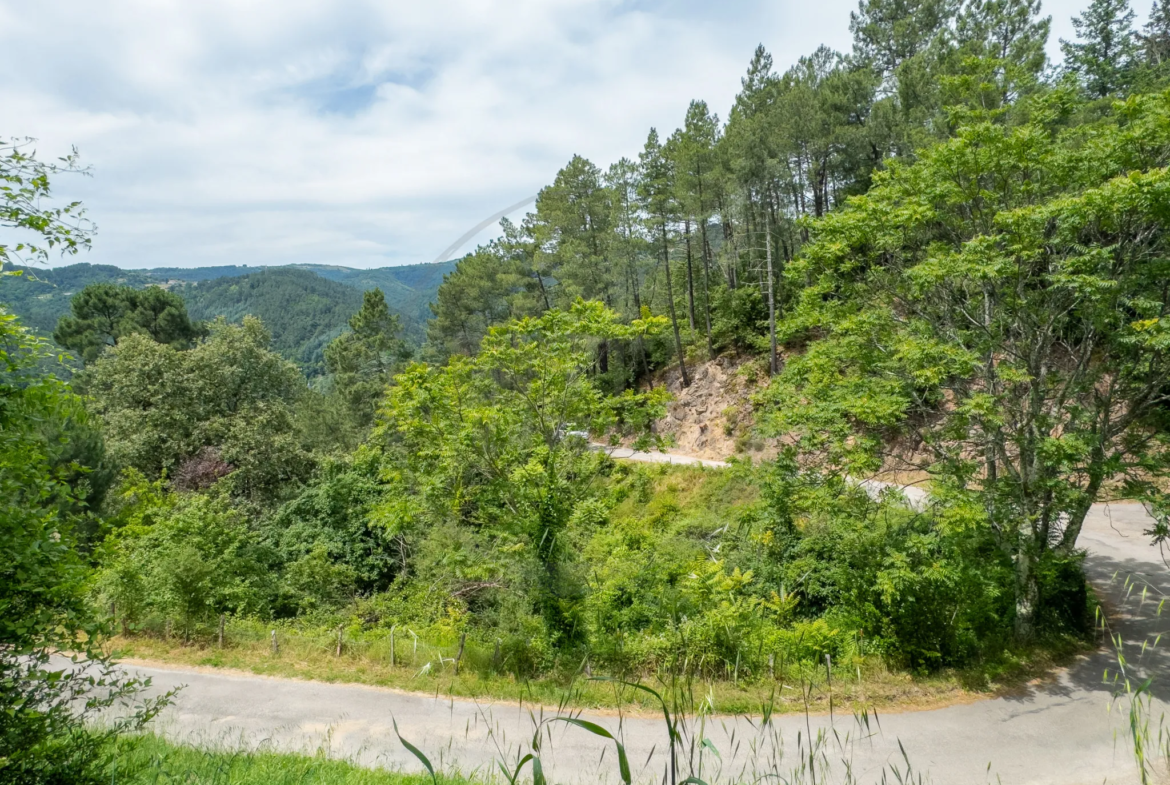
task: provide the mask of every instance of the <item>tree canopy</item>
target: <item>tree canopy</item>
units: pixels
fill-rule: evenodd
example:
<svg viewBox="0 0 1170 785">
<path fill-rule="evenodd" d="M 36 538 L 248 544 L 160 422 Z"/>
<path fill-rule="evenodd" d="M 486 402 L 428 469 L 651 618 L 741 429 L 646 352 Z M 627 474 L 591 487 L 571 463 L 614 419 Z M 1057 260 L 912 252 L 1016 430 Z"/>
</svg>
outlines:
<svg viewBox="0 0 1170 785">
<path fill-rule="evenodd" d="M 60 318 L 53 334 L 54 341 L 59 345 L 76 353 L 88 364 L 94 362 L 108 346 L 116 346 L 123 337 L 133 334 L 146 334 L 155 342 L 187 349 L 204 331 L 204 325 L 190 321 L 183 299 L 175 293 L 156 287 L 141 289 L 107 283 L 89 284 L 71 299 L 71 315 Z"/>
</svg>

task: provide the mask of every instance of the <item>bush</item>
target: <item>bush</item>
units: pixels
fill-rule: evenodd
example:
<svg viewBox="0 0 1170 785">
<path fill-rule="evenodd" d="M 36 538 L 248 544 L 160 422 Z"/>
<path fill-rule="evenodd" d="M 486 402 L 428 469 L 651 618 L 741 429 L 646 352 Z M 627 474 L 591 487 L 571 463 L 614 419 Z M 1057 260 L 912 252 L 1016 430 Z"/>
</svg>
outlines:
<svg viewBox="0 0 1170 785">
<path fill-rule="evenodd" d="M 115 673 L 99 647 L 104 631 L 86 604 L 84 590 L 85 567 L 77 551 L 75 533 L 81 502 L 54 468 L 58 457 L 67 451 L 59 440 L 79 431 L 67 422 L 84 414 L 79 401 L 59 381 L 43 372 L 48 349 L 0 308 L 0 535 L 5 557 L 0 562 L 0 781 L 30 785 L 41 783 L 98 783 L 110 740 L 123 728 L 145 720 L 155 709 L 145 705 L 105 731 L 87 731 L 86 722 L 101 710 L 131 697 L 140 685 Z M 76 652 L 88 662 L 85 668 L 62 667 L 52 657 L 62 651 Z"/>
<path fill-rule="evenodd" d="M 276 588 L 272 577 L 274 561 L 272 552 L 264 547 L 244 516 L 225 495 L 169 494 L 159 482 L 148 484 L 138 474 L 121 490 L 124 503 L 117 520 L 121 525 L 106 539 L 99 553 L 99 567 L 92 582 L 101 604 L 115 603 L 121 610 L 124 623 L 144 623 L 151 616 L 177 620 L 186 638 L 200 622 L 222 612 L 267 615 L 270 611 Z"/>
</svg>

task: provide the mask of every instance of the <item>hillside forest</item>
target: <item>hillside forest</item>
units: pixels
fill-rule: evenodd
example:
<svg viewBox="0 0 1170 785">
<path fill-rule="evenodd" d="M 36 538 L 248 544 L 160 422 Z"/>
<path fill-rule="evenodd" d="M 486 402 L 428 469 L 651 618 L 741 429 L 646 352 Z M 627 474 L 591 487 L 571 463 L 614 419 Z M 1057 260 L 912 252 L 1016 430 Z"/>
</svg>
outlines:
<svg viewBox="0 0 1170 785">
<path fill-rule="evenodd" d="M 1094 618 L 1077 539 L 1091 503 L 1112 498 L 1140 499 L 1155 516 L 1154 543 L 1166 540 L 1170 356 L 1170 5 L 1160 0 L 1139 30 L 1127 0 L 1091 0 L 1056 64 L 1045 56 L 1050 23 L 1037 0 L 863 0 L 850 16 L 851 52 L 817 48 L 783 73 L 759 46 L 725 119 L 699 99 L 682 108 L 677 130 L 650 129 L 642 148 L 605 167 L 574 156 L 541 193 L 531 214 L 458 262 L 441 280 L 421 344 L 410 341 L 384 290 L 370 287 L 345 303 L 347 327 L 335 336 L 307 328 L 296 340 L 320 345 L 320 365 L 279 351 L 271 323 L 232 305 L 255 278 L 298 278 L 304 271 L 257 273 L 188 291 L 105 281 L 81 288 L 54 328 L 54 341 L 81 359 L 67 378 L 48 343 L 11 313 L 0 311 L 0 524 L 10 556 L 0 567 L 0 693 L 13 721 L 0 735 L 0 767 L 74 766 L 67 780 L 80 782 L 100 744 L 46 759 L 44 749 L 80 745 L 66 684 L 38 678 L 50 650 L 95 647 L 107 635 L 211 647 L 223 626 L 350 640 L 378 641 L 403 632 L 459 650 L 465 670 L 518 684 L 601 673 L 631 679 L 687 679 L 746 688 L 794 671 L 934 673 L 983 668 L 1085 639 Z M 617 461 L 589 442 L 669 448 L 659 425 L 670 399 L 705 362 L 730 355 L 752 380 L 755 433 L 774 447 L 767 460 L 734 459 L 729 470 L 675 469 Z M 4 266 L 82 251 L 91 240 L 82 206 L 49 198 L 81 164 L 40 162 L 17 140 L 3 146 L 0 220 L 43 239 L 0 249 Z M 912 507 L 896 489 L 871 496 L 855 481 L 871 476 L 909 477 L 930 491 L 927 505 Z M 228 318 L 203 319 L 215 301 Z"/>
<path fill-rule="evenodd" d="M 261 319 L 272 334 L 272 349 L 300 366 L 311 380 L 324 375 L 324 346 L 344 332 L 349 318 L 361 303 L 361 291 L 378 288 L 383 291 L 388 307 L 401 321 L 404 340 L 416 348 L 423 342 L 430 304 L 444 275 L 454 267 L 453 263 L 425 264 L 364 270 L 324 265 L 294 265 L 266 268 L 238 265 L 198 268 L 158 268 L 128 271 L 110 265 L 92 265 L 84 262 L 52 268 L 11 264 L 9 271 L 20 274 L 0 278 L 0 301 L 26 325 L 50 338 L 60 318 L 71 313 L 73 296 L 90 285 L 103 283 L 138 289 L 161 287 L 180 296 L 191 320 L 208 323 L 220 316 L 237 323 L 247 314 Z"/>
</svg>

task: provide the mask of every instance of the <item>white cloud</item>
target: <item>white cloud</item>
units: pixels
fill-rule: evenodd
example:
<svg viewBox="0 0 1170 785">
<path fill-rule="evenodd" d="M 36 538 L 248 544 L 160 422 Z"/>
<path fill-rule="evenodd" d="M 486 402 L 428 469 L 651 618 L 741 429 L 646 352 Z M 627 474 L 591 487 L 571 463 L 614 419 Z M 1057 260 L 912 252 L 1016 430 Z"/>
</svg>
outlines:
<svg viewBox="0 0 1170 785">
<path fill-rule="evenodd" d="M 456 0 L 429 2 L 269 0 L 0 0 L 0 104 L 5 110 L 0 134 L 39 137 L 41 154 L 58 155 L 75 143 L 94 170 L 93 179 L 63 179 L 57 186 L 62 196 L 82 197 L 101 230 L 86 261 L 131 267 L 323 262 L 366 267 L 426 261 L 485 216 L 536 191 L 576 152 L 604 166 L 623 155 L 635 156 L 652 124 L 667 133 L 680 123 L 689 100 L 700 97 L 725 116 L 756 42 L 765 43 L 781 69 L 821 43 L 848 49 L 848 14 L 855 2 L 618 2 L 614 0 Z M 1045 9 L 1054 16 L 1054 38 L 1071 35 L 1069 1 Z"/>
</svg>

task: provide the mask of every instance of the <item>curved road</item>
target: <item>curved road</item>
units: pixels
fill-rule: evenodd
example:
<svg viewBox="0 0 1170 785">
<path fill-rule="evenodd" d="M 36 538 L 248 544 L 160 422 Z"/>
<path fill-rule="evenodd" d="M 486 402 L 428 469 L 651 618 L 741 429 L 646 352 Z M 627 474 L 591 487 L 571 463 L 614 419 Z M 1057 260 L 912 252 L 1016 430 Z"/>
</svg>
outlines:
<svg viewBox="0 0 1170 785">
<path fill-rule="evenodd" d="M 814 756 L 822 770 L 814 782 L 894 782 L 893 769 L 905 774 L 908 765 L 927 782 L 1080 785 L 1139 782 L 1127 738 L 1128 704 L 1123 700 L 1110 709 L 1113 693 L 1101 677 L 1116 661 L 1109 647 L 1081 659 L 1049 682 L 1035 684 L 1019 694 L 934 710 L 885 715 L 866 732 L 853 717 L 782 716 L 762 731 L 758 722 L 742 718 L 709 718 L 704 731 L 722 757 L 705 754 L 702 778 L 714 784 L 772 770 L 795 782 L 792 773 L 808 755 L 808 738 L 826 738 Z M 496 772 L 495 760 L 504 752 L 514 761 L 532 738 L 533 719 L 528 708 L 506 703 L 480 703 L 371 688 L 157 667 L 126 666 L 153 679 L 155 692 L 185 685 L 172 707 L 157 720 L 157 730 L 168 737 L 199 744 L 270 748 L 312 752 L 323 748 L 365 764 L 420 771 L 419 764 L 394 737 L 391 720 L 444 771 Z M 1170 657 L 1164 647 L 1146 646 L 1168 626 L 1156 614 L 1157 601 L 1141 601 L 1140 590 L 1126 594 L 1124 577 L 1132 574 L 1170 595 L 1170 571 L 1142 531 L 1150 525 L 1143 507 L 1133 504 L 1095 505 L 1086 523 L 1080 544 L 1088 549 L 1087 571 L 1109 613 L 1111 625 L 1125 638 L 1127 657 L 1142 674 L 1154 674 L 1151 731 L 1157 737 L 1159 720 L 1170 699 Z M 553 782 L 618 782 L 613 744 L 564 723 L 556 723 L 542 755 Z M 667 737 L 662 721 L 599 715 L 587 717 L 624 737 L 636 780 L 662 782 Z"/>
</svg>

